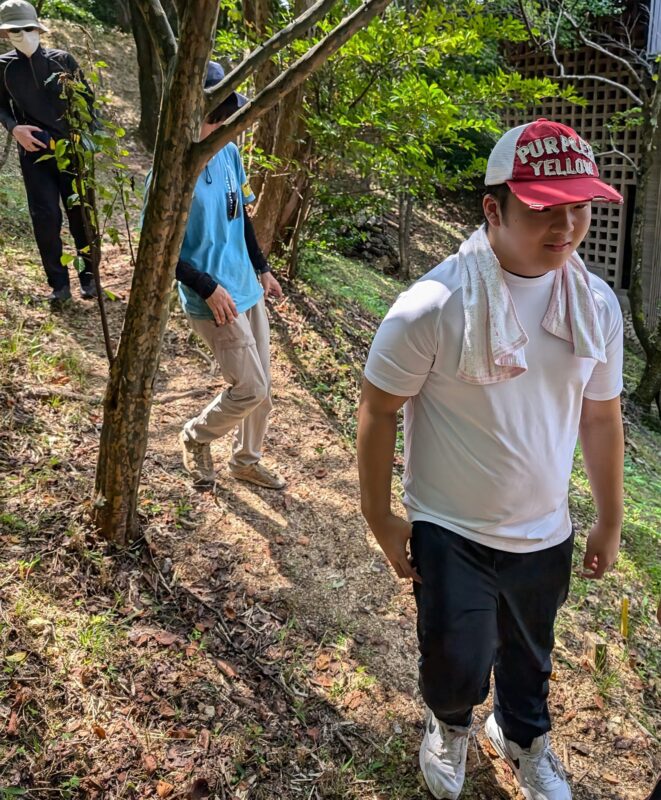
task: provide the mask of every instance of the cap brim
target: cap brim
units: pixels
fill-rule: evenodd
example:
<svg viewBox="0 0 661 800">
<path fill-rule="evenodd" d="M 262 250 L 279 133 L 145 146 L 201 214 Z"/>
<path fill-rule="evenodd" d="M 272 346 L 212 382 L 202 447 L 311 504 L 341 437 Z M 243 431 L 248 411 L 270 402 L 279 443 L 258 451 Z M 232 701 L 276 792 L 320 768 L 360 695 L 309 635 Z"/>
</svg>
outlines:
<svg viewBox="0 0 661 800">
<path fill-rule="evenodd" d="M 560 180 L 538 181 L 507 181 L 507 185 L 516 197 L 531 208 L 545 208 L 560 205 L 590 201 L 599 202 L 623 203 L 623 196 L 614 189 L 597 178 L 580 177 Z"/>
<path fill-rule="evenodd" d="M 31 21 L 22 21 L 24 22 L 5 23 L 0 25 L 0 30 L 5 32 L 11 30 L 29 28 L 37 28 L 43 32 L 50 33 L 49 29 L 39 22 Z"/>
</svg>

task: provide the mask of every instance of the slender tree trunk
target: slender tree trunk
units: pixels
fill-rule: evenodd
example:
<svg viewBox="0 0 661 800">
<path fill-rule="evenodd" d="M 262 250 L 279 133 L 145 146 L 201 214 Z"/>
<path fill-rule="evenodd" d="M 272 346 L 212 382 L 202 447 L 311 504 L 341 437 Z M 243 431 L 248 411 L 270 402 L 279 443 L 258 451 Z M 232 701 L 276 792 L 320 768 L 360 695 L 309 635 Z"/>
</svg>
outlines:
<svg viewBox="0 0 661 800">
<path fill-rule="evenodd" d="M 287 275 L 290 280 L 296 277 L 298 269 L 298 262 L 300 238 L 311 206 L 313 196 L 311 183 L 309 179 L 303 192 L 296 222 L 292 235 Z"/>
<path fill-rule="evenodd" d="M 269 254 L 277 241 L 282 238 L 283 227 L 296 219 L 301 195 L 292 191 L 297 181 L 298 160 L 307 149 L 305 124 L 302 118 L 304 91 L 303 85 L 282 100 L 260 123 L 253 140 L 254 145 L 266 154 L 274 156 L 279 160 L 274 173 L 267 171 L 251 180 L 257 199 L 253 220 L 257 237 L 265 254 Z M 244 0 L 244 10 L 247 5 L 254 5 L 254 25 L 265 27 L 272 19 L 272 13 L 267 0 Z M 295 0 L 295 14 L 300 15 L 312 5 L 312 0 Z M 273 65 L 269 63 L 258 77 L 258 82 L 271 79 Z M 294 196 L 295 202 L 284 220 L 283 209 Z"/>
<path fill-rule="evenodd" d="M 0 155 L 0 171 L 3 169 L 8 159 L 14 137 L 11 132 L 7 132 L 5 142 L 2 149 L 2 153 Z"/>
<path fill-rule="evenodd" d="M 400 262 L 398 274 L 402 280 L 408 281 L 410 277 L 410 246 L 411 226 L 413 207 L 413 196 L 407 189 L 399 193 L 399 219 L 398 232 L 399 260 Z"/>
<path fill-rule="evenodd" d="M 656 84 L 654 92 L 648 107 L 646 117 L 640 129 L 641 154 L 638 168 L 632 244 L 632 260 L 628 295 L 634 329 L 646 355 L 646 365 L 641 379 L 632 396 L 637 405 L 647 410 L 652 402 L 661 393 L 661 318 L 657 321 L 656 330 L 650 330 L 645 309 L 643 278 L 644 224 L 649 179 L 656 154 L 656 149 L 661 111 L 661 91 Z M 656 74 L 661 78 L 661 67 Z"/>
<path fill-rule="evenodd" d="M 140 99 L 140 121 L 138 131 L 141 140 L 149 150 L 153 150 L 155 144 L 163 84 L 162 69 L 157 51 L 146 21 L 135 2 L 130 2 L 131 28 L 135 42 L 138 65 L 138 76 Z"/>
<path fill-rule="evenodd" d="M 217 0 L 196 0 L 195 8 L 186 10 L 181 19 L 181 59 L 176 59 L 171 86 L 167 88 L 155 151 L 152 183 L 121 340 L 111 371 L 104 402 L 104 416 L 95 486 L 95 522 L 104 536 L 119 544 L 125 544 L 137 535 L 137 513 L 139 480 L 146 451 L 150 410 L 162 341 L 169 313 L 168 297 L 186 226 L 196 175 L 196 163 L 191 157 L 191 144 L 196 140 L 203 111 L 202 83 L 218 9 Z"/>
<path fill-rule="evenodd" d="M 646 360 L 646 364 L 642 375 L 633 395 L 633 401 L 643 409 L 648 410 L 655 398 L 658 404 L 661 391 L 661 348 L 657 348 L 654 354 Z M 661 408 L 659 410 L 661 414 Z"/>
</svg>

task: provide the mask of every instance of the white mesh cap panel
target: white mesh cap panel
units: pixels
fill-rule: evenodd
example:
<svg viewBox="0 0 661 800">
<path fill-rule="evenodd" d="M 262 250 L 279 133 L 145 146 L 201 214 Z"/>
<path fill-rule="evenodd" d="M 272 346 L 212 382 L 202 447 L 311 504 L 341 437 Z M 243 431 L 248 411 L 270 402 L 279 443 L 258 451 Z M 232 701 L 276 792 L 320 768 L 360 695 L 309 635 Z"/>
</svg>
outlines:
<svg viewBox="0 0 661 800">
<path fill-rule="evenodd" d="M 508 130 L 498 141 L 491 152 L 488 160 L 485 177 L 485 185 L 492 186 L 504 183 L 512 178 L 517 141 L 531 122 Z"/>
</svg>

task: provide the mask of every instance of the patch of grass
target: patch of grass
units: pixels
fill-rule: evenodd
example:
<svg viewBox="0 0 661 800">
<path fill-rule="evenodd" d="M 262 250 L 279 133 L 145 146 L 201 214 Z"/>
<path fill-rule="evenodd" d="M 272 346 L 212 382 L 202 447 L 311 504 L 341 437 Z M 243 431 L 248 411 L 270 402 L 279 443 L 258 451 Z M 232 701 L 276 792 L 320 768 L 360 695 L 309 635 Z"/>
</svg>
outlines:
<svg viewBox="0 0 661 800">
<path fill-rule="evenodd" d="M 307 284 L 330 300 L 343 300 L 358 304 L 362 310 L 380 320 L 385 314 L 397 295 L 406 288 L 404 284 L 358 261 L 321 251 L 307 256 L 301 263 L 299 277 Z"/>
</svg>

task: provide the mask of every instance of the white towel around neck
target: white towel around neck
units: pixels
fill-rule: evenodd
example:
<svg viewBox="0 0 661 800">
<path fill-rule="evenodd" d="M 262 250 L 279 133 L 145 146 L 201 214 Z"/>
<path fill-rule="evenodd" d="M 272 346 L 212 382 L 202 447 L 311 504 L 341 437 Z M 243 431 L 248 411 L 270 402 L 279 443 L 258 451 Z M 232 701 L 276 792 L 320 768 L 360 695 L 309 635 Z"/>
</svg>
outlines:
<svg viewBox="0 0 661 800">
<path fill-rule="evenodd" d="M 524 348 L 529 339 L 519 320 L 502 270 L 483 225 L 460 246 L 458 257 L 461 265 L 464 317 L 464 330 L 462 350 L 457 376 L 466 382 L 480 385 L 500 382 L 518 376 L 527 370 Z M 606 363 L 605 346 L 586 267 L 575 251 L 563 267 L 556 270 L 549 306 L 541 324 L 548 332 L 572 344 L 576 356 Z"/>
</svg>

